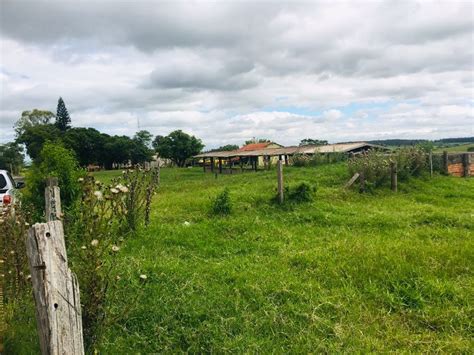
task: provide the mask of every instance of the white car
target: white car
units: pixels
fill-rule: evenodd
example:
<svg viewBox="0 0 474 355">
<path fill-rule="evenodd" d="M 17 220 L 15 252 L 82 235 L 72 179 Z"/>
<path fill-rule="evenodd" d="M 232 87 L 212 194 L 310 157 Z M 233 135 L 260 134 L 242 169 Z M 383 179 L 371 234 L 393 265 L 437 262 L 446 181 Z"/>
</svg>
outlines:
<svg viewBox="0 0 474 355">
<path fill-rule="evenodd" d="M 17 194 L 17 189 L 24 187 L 24 182 L 16 182 L 8 171 L 4 170 L 0 170 L 0 211 L 3 210 L 3 207 L 15 203 L 15 197 Z"/>
</svg>

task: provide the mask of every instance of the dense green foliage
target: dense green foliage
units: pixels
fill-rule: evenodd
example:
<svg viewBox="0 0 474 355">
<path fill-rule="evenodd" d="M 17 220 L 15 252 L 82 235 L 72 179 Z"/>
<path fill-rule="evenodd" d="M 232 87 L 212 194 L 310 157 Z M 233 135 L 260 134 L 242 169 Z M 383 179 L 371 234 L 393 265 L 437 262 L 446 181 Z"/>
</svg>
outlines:
<svg viewBox="0 0 474 355">
<path fill-rule="evenodd" d="M 231 151 L 238 150 L 239 148 L 239 146 L 234 144 L 229 144 L 227 145 L 221 146 L 215 149 L 208 150 L 210 151 L 208 152 L 221 151 Z"/>
<path fill-rule="evenodd" d="M 225 188 L 222 192 L 217 195 L 212 202 L 211 208 L 211 212 L 215 215 L 228 215 L 231 213 L 232 209 L 232 205 L 230 197 L 230 193 L 228 188 Z"/>
<path fill-rule="evenodd" d="M 314 195 L 317 190 L 316 185 L 311 185 L 313 184 L 304 181 L 295 185 L 291 185 L 286 187 L 286 201 L 297 203 L 311 202 L 314 198 Z"/>
<path fill-rule="evenodd" d="M 19 120 L 15 123 L 14 128 L 17 136 L 21 136 L 25 129 L 29 127 L 40 125 L 45 125 L 50 123 L 51 119 L 55 117 L 55 116 L 52 112 L 44 110 L 34 109 L 30 111 L 23 111 Z"/>
<path fill-rule="evenodd" d="M 18 174 L 20 170 L 23 165 L 23 150 L 21 146 L 13 142 L 1 145 L 0 146 L 0 169 L 10 170 L 14 174 Z"/>
<path fill-rule="evenodd" d="M 61 133 L 57 127 L 53 124 L 39 124 L 25 127 L 21 134 L 22 135 L 17 136 L 16 142 L 25 145 L 27 154 L 34 160 L 38 159 L 40 153 L 42 149 L 44 144 L 48 142 L 56 142 L 60 141 Z"/>
<path fill-rule="evenodd" d="M 62 210 L 67 211 L 72 206 L 79 193 L 80 188 L 78 179 L 84 175 L 84 171 L 80 169 L 72 152 L 61 145 L 53 143 L 46 143 L 43 148 L 38 158 L 33 164 L 26 177 L 26 182 L 27 188 L 24 193 L 24 199 L 26 204 L 31 204 L 35 212 L 36 221 L 40 218 L 44 210 L 44 198 L 45 180 L 49 177 L 57 177 L 59 186 L 61 187 Z"/>
<path fill-rule="evenodd" d="M 109 302 L 115 315 L 129 308 L 129 313 L 108 328 L 99 347 L 100 353 L 221 352 L 297 353 L 320 352 L 426 352 L 470 353 L 472 346 L 472 296 L 474 289 L 472 262 L 474 258 L 474 222 L 471 215 L 474 208 L 474 180 L 437 175 L 433 178 L 413 178 L 399 184 L 399 194 L 382 187 L 370 195 L 342 189 L 348 178 L 346 165 L 342 163 L 299 168 L 284 167 L 285 184 L 292 185 L 305 181 L 319 187 L 312 202 L 280 206 L 271 202 L 276 186 L 275 170 L 215 177 L 198 169 L 162 169 L 160 191 L 153 203 L 150 228 L 139 237 L 131 239 L 115 259 L 121 277 L 116 284 L 120 297 Z M 6 341 L 7 350 L 14 353 L 38 353 L 33 308 L 9 326 Z M 226 219 L 209 216 L 209 196 L 215 196 L 226 187 L 232 191 L 233 211 Z M 97 177 L 107 183 L 120 172 L 98 172 Z M 147 274 L 147 283 L 140 283 L 137 274 Z M 136 306 L 126 307 L 132 297 L 137 297 Z"/>
<path fill-rule="evenodd" d="M 179 167 L 184 167 L 188 159 L 201 152 L 201 151 L 204 146 L 201 141 L 201 140 L 180 130 L 172 131 L 168 136 L 158 136 L 154 138 L 153 145 L 160 157 L 170 159 Z"/>
<path fill-rule="evenodd" d="M 328 141 L 327 140 L 323 140 L 307 138 L 306 139 L 302 139 L 299 144 L 299 146 L 314 145 L 318 146 L 327 145 L 328 143 Z"/>
<path fill-rule="evenodd" d="M 373 150 L 357 155 L 349 160 L 348 165 L 350 175 L 357 173 L 363 174 L 368 188 L 381 186 L 390 180 L 391 169 L 389 164 L 396 163 L 398 179 L 402 181 L 414 176 L 420 176 L 423 172 L 427 172 L 428 168 L 428 156 L 425 150 L 417 146 L 398 149 L 390 154 L 384 152 Z"/>
</svg>

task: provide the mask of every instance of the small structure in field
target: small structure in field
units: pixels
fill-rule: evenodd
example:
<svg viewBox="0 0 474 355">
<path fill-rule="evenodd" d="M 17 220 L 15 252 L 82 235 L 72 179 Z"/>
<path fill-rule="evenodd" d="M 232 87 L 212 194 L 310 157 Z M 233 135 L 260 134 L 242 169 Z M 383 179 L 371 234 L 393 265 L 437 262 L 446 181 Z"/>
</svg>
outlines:
<svg viewBox="0 0 474 355">
<path fill-rule="evenodd" d="M 320 146 L 306 145 L 308 146 L 295 146 L 283 147 L 275 143 L 256 143 L 245 146 L 237 150 L 229 151 L 217 151 L 199 154 L 192 158 L 202 161 L 204 171 L 210 170 L 212 173 L 216 170 L 220 173 L 226 172 L 233 173 L 233 169 L 236 164 L 240 165 L 240 170 L 243 171 L 245 166 L 251 165 L 251 170 L 257 171 L 259 166 L 263 166 L 267 168 L 278 160 L 284 160 L 285 165 L 289 165 L 292 156 L 300 154 L 305 155 L 325 154 L 326 155 L 337 153 L 354 154 L 359 154 L 372 149 L 383 150 L 389 150 L 388 148 L 364 142 L 357 142 L 353 143 L 345 143 L 331 144 Z"/>
</svg>

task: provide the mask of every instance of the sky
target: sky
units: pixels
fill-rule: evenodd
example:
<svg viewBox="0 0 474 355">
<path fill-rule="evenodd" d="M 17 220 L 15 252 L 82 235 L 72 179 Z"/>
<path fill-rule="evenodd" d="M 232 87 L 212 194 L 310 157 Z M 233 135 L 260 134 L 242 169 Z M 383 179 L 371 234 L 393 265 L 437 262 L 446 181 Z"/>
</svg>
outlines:
<svg viewBox="0 0 474 355">
<path fill-rule="evenodd" d="M 474 136 L 474 1 L 320 1 L 304 2 L 252 1 L 182 2 L 99 0 L 80 1 L 0 0 L 0 144 L 14 139 L 13 125 L 24 110 L 41 109 L 55 111 L 59 96 L 64 99 L 74 126 L 93 127 L 105 133 L 132 136 L 138 129 L 146 129 L 154 135 L 166 135 L 177 128 L 201 138 L 207 149 L 226 144 L 240 144 L 253 137 L 270 139 L 284 145 L 298 144 L 302 138 L 326 139 L 331 142 L 397 138 L 437 138 Z"/>
</svg>

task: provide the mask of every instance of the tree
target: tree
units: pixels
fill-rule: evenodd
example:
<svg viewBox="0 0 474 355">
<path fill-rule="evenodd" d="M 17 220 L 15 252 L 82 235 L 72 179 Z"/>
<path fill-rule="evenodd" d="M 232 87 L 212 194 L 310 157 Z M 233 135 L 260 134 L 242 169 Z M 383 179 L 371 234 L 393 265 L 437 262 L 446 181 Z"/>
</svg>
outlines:
<svg viewBox="0 0 474 355">
<path fill-rule="evenodd" d="M 238 145 L 228 144 L 215 149 L 209 150 L 209 152 L 222 151 L 232 151 L 240 149 Z"/>
<path fill-rule="evenodd" d="M 271 140 L 264 138 L 260 138 L 258 139 L 254 137 L 250 140 L 245 141 L 245 145 L 259 143 L 270 143 L 271 141 Z"/>
<path fill-rule="evenodd" d="M 11 142 L 6 144 L 0 145 L 0 169 L 10 170 L 12 174 L 18 174 L 20 169 L 23 164 L 23 156 L 22 152 L 23 150 L 21 146 L 14 142 Z"/>
<path fill-rule="evenodd" d="M 131 157 L 131 152 L 133 149 L 133 141 L 129 137 L 125 136 L 109 136 L 105 134 L 102 134 L 104 141 L 104 150 L 99 162 L 104 165 L 108 169 L 112 169 L 114 164 L 126 164 L 130 161 Z"/>
<path fill-rule="evenodd" d="M 60 129 L 60 131 L 64 132 L 70 128 L 71 119 L 70 118 L 68 111 L 62 98 L 60 97 L 58 101 L 56 119 L 55 125 Z"/>
<path fill-rule="evenodd" d="M 46 142 L 42 148 L 37 159 L 32 164 L 31 171 L 26 177 L 26 183 L 28 187 L 24 193 L 25 202 L 30 203 L 35 207 L 33 211 L 37 213 L 39 218 L 44 208 L 44 195 L 45 181 L 47 177 L 52 176 L 57 177 L 61 191 L 61 204 L 66 212 L 73 204 L 75 200 L 79 195 L 80 189 L 78 178 L 84 176 L 84 171 L 80 169 L 74 156 L 73 152 L 67 149 L 59 142 Z"/>
<path fill-rule="evenodd" d="M 136 133 L 133 139 L 133 143 L 132 148 L 130 152 L 130 157 L 133 164 L 141 164 L 147 161 L 150 161 L 153 155 L 153 151 L 150 149 L 152 141 L 152 134 L 145 130 L 143 130 Z"/>
<path fill-rule="evenodd" d="M 149 148 L 153 147 L 152 146 L 153 135 L 148 131 L 146 130 L 142 130 L 140 131 L 139 131 L 135 134 L 134 139 L 135 140 L 139 142 L 145 146 Z"/>
<path fill-rule="evenodd" d="M 34 160 L 38 158 L 44 144 L 49 141 L 52 142 L 60 140 L 60 131 L 55 125 L 51 124 L 38 124 L 40 125 L 25 126 L 22 133 L 17 138 L 15 142 L 21 144 L 25 144 L 27 154 Z"/>
<path fill-rule="evenodd" d="M 65 147 L 75 152 L 79 165 L 84 166 L 91 164 L 95 164 L 99 162 L 100 158 L 104 153 L 104 138 L 100 132 L 93 128 L 74 127 L 67 130 L 63 136 L 63 140 Z"/>
<path fill-rule="evenodd" d="M 313 145 L 318 146 L 327 145 L 329 141 L 325 140 L 321 140 L 315 139 L 307 138 L 300 141 L 299 146 Z"/>
<path fill-rule="evenodd" d="M 27 128 L 33 126 L 49 124 L 51 119 L 56 116 L 50 111 L 34 109 L 31 111 L 23 111 L 19 120 L 15 123 L 14 127 L 17 137 L 21 135 L 25 130 Z"/>
<path fill-rule="evenodd" d="M 199 153 L 204 146 L 200 140 L 193 136 L 188 135 L 180 130 L 177 130 L 170 133 L 169 135 L 164 137 L 158 136 L 154 139 L 153 145 L 160 156 L 161 157 L 171 159 L 178 167 L 184 167 L 187 159 Z"/>
</svg>

